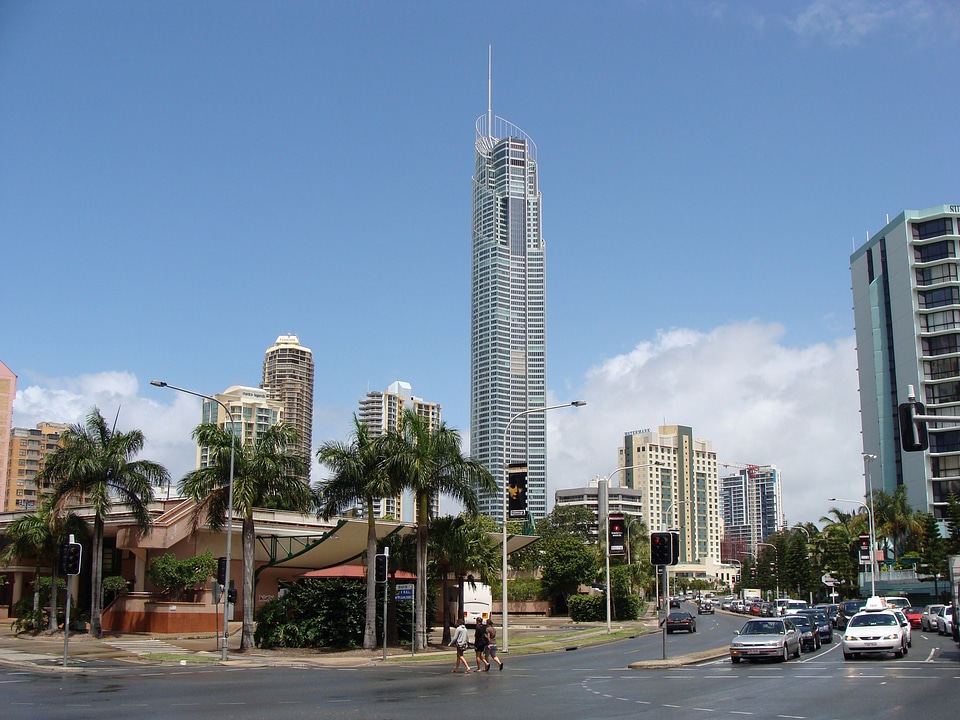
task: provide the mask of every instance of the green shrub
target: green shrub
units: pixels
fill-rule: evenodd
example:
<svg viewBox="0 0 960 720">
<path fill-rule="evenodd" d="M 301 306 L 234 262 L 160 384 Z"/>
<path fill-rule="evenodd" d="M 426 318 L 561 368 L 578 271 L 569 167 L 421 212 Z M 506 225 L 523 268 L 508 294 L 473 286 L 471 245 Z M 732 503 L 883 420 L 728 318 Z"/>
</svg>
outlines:
<svg viewBox="0 0 960 720">
<path fill-rule="evenodd" d="M 569 615 L 572 621 L 579 622 L 598 622 L 606 619 L 606 604 L 604 595 L 599 594 L 597 595 L 571 595 L 567 600 Z"/>
<path fill-rule="evenodd" d="M 342 579 L 309 579 L 299 581 L 290 587 L 290 592 L 284 597 L 267 603 L 260 608 L 256 616 L 255 644 L 262 648 L 314 648 L 331 647 L 337 649 L 349 649 L 362 645 L 365 617 L 365 582 Z"/>
<path fill-rule="evenodd" d="M 217 569 L 217 562 L 209 550 L 204 554 L 196 557 L 179 560 L 171 553 L 163 555 L 154 559 L 148 569 L 147 574 L 150 580 L 164 593 L 169 593 L 172 599 L 179 600 L 184 590 L 194 589 L 206 582 L 207 578 L 215 574 Z"/>
</svg>

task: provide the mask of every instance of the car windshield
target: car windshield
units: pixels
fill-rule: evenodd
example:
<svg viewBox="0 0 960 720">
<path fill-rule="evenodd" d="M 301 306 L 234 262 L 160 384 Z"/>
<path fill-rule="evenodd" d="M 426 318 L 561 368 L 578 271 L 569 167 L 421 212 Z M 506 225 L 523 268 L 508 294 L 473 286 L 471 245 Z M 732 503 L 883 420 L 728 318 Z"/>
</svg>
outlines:
<svg viewBox="0 0 960 720">
<path fill-rule="evenodd" d="M 854 616 L 849 623 L 849 627 L 886 626 L 893 626 L 898 625 L 897 619 L 894 615 L 885 613 L 866 613 Z"/>
<path fill-rule="evenodd" d="M 865 601 L 848 601 L 843 603 L 843 610 L 846 615 L 851 615 L 857 612 L 865 605 Z"/>
<path fill-rule="evenodd" d="M 751 622 L 745 624 L 741 631 L 740 635 L 757 635 L 780 634 L 784 634 L 784 630 L 783 623 L 774 621 L 765 621 L 763 622 Z"/>
<path fill-rule="evenodd" d="M 686 612 L 675 612 L 669 614 L 668 619 L 672 621 L 680 621 L 689 619 L 692 616 Z"/>
</svg>

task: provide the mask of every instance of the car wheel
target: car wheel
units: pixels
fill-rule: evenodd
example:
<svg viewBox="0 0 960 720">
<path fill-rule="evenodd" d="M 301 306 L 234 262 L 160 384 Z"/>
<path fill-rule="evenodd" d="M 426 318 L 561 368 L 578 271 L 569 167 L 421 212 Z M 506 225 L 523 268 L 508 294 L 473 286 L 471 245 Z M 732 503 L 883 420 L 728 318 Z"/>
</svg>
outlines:
<svg viewBox="0 0 960 720">
<path fill-rule="evenodd" d="M 794 658 L 800 658 L 801 656 L 801 646 L 798 642 L 797 648 L 794 654 Z"/>
<path fill-rule="evenodd" d="M 904 657 L 905 653 L 904 648 L 902 645 L 898 650 L 894 652 L 894 657 L 899 659 Z"/>
<path fill-rule="evenodd" d="M 843 653 L 844 660 L 852 660 L 855 654 L 847 652 Z"/>
<path fill-rule="evenodd" d="M 789 659 L 789 652 L 787 647 L 784 643 L 783 650 L 781 657 L 779 658 L 781 662 L 787 662 Z"/>
<path fill-rule="evenodd" d="M 741 662 L 741 658 L 737 657 L 731 657 L 731 663 L 734 664 L 738 664 Z"/>
</svg>

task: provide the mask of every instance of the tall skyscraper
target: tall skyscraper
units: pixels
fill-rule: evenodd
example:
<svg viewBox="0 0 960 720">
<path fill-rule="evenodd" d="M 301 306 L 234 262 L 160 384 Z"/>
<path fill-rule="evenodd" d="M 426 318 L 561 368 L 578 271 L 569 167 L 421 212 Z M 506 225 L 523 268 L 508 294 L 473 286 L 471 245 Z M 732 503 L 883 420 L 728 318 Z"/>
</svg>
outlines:
<svg viewBox="0 0 960 720">
<path fill-rule="evenodd" d="M 534 141 L 519 128 L 489 111 L 476 122 L 476 156 L 472 208 L 471 380 L 471 456 L 483 463 L 500 485 L 497 495 L 481 497 L 481 511 L 502 522 L 504 463 L 526 463 L 528 509 L 536 521 L 546 514 L 546 421 L 544 413 L 530 413 L 509 421 L 522 411 L 546 407 L 545 247 L 541 232 L 541 196 L 538 187 L 537 149 Z"/>
<path fill-rule="evenodd" d="M 8 489 L 8 467 L 10 459 L 9 452 L 9 441 L 13 418 L 13 405 L 16 393 L 17 376 L 0 360 L 0 498 L 6 497 Z"/>
<path fill-rule="evenodd" d="M 52 483 L 38 483 L 37 476 L 42 469 L 47 455 L 61 445 L 63 434 L 71 428 L 69 424 L 42 422 L 37 425 L 35 429 L 14 427 L 9 432 L 9 462 L 6 469 L 8 480 L 5 491 L 0 498 L 0 509 L 6 512 L 34 510 L 43 497 L 52 493 Z"/>
<path fill-rule="evenodd" d="M 368 392 L 365 398 L 360 400 L 358 418 L 369 427 L 374 437 L 399 429 L 400 420 L 407 409 L 412 410 L 419 416 L 427 419 L 431 428 L 436 428 L 441 421 L 442 405 L 413 396 L 411 384 L 396 380 L 385 392 L 375 391 Z M 374 505 L 374 514 L 379 518 L 390 516 L 395 520 L 403 522 L 414 522 L 416 518 L 414 492 L 406 490 L 397 497 L 377 499 Z M 439 498 L 434 498 L 433 517 L 437 515 Z M 365 509 L 358 505 L 358 512 L 364 513 Z"/>
<path fill-rule="evenodd" d="M 297 335 L 280 335 L 274 345 L 266 350 L 261 389 L 268 391 L 269 399 L 281 402 L 283 406 L 283 422 L 292 425 L 298 432 L 300 440 L 300 449 L 307 463 L 307 472 L 303 479 L 309 483 L 311 467 L 314 461 L 312 454 L 312 430 L 314 375 L 314 364 L 311 350 L 301 345 Z"/>
<path fill-rule="evenodd" d="M 214 400 L 203 400 L 201 423 L 206 424 L 216 424 L 228 433 L 240 438 L 243 444 L 255 444 L 263 433 L 271 427 L 283 421 L 283 403 L 270 399 L 266 390 L 241 386 L 231 386 L 222 393 L 214 395 Z M 198 467 L 207 467 L 210 461 L 209 447 L 198 446 Z M 231 431 L 230 417 L 219 403 L 229 408 L 236 425 Z"/>
<path fill-rule="evenodd" d="M 770 535 L 784 528 L 780 472 L 774 465 L 744 467 L 734 474 L 720 478 L 720 504 L 723 523 L 722 559 L 740 559 L 740 553 L 756 551 L 757 543 L 765 542 Z"/>
<path fill-rule="evenodd" d="M 660 426 L 658 433 L 647 430 L 626 433 L 619 454 L 619 467 L 627 468 L 621 473 L 626 486 L 642 491 L 643 516 L 650 531 L 677 529 L 680 533 L 680 563 L 704 563 L 709 559 L 720 560 L 720 543 L 723 531 L 719 508 L 717 458 L 710 441 L 694 438 L 691 427 L 675 426 Z"/>
<path fill-rule="evenodd" d="M 908 401 L 908 386 L 913 386 L 917 400 L 926 404 L 928 415 L 960 415 L 960 274 L 958 270 L 958 242 L 960 238 L 960 205 L 942 205 L 919 211 L 905 210 L 852 254 L 851 263 L 866 488 L 893 493 L 900 484 L 906 486 L 907 500 L 914 510 L 932 512 L 942 522 L 950 493 L 960 495 L 960 429 L 951 422 L 928 424 L 929 450 L 922 452 L 902 452 L 897 406 Z"/>
</svg>

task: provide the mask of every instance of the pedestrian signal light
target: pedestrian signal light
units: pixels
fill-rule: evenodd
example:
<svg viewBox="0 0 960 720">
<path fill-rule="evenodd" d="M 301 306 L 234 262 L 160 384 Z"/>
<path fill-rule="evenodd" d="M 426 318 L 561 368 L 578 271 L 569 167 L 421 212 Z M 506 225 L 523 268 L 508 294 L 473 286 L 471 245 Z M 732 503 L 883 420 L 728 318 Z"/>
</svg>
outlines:
<svg viewBox="0 0 960 720">
<path fill-rule="evenodd" d="M 77 575 L 80 573 L 82 557 L 82 548 L 80 544 L 75 542 L 68 542 L 60 544 L 58 568 L 61 575 Z"/>
</svg>

